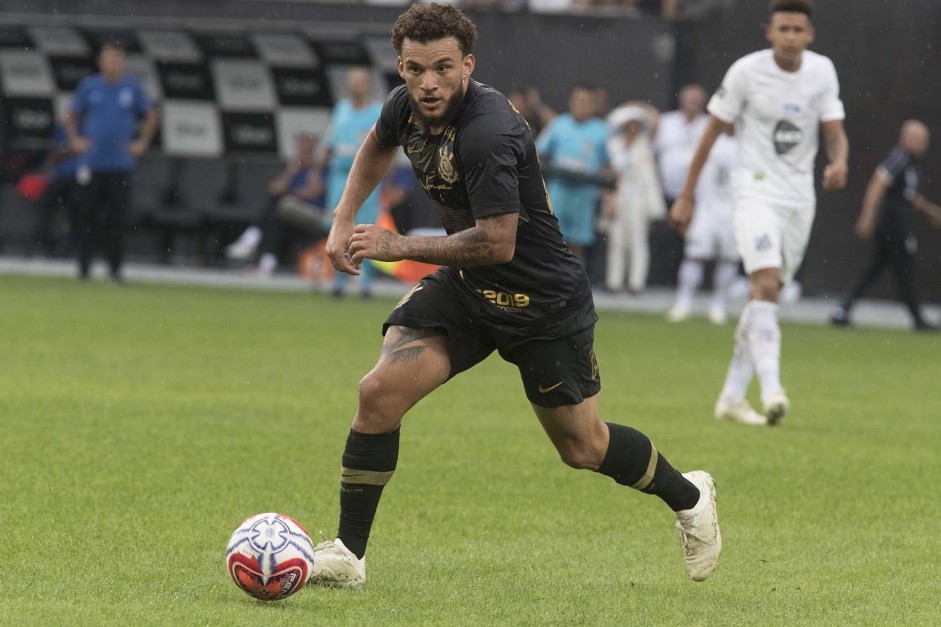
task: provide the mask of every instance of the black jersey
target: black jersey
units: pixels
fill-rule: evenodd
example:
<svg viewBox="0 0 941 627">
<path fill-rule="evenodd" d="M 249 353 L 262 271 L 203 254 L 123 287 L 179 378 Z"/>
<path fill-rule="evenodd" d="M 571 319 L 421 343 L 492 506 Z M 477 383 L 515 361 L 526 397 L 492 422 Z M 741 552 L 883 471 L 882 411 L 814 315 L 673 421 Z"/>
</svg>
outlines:
<svg viewBox="0 0 941 627">
<path fill-rule="evenodd" d="M 421 122 L 412 115 L 406 85 L 392 91 L 385 102 L 376 130 L 379 143 L 386 147 L 403 146 L 420 183 L 435 205 L 443 226 L 449 234 L 473 227 L 477 218 L 512 213 L 519 213 L 514 257 L 509 263 L 452 269 L 464 286 L 492 305 L 494 314 L 510 323 L 533 322 L 563 316 L 590 295 L 590 283 L 581 265 L 565 244 L 548 200 L 531 131 L 523 118 L 510 104 L 505 96 L 488 86 L 471 81 L 458 113 L 440 135 L 427 135 Z"/>
<path fill-rule="evenodd" d="M 879 229 L 884 230 L 911 232 L 914 219 L 914 200 L 917 195 L 921 177 L 916 162 L 910 153 L 897 146 L 877 169 L 881 175 L 890 181 L 883 204 L 883 208 L 879 221 Z"/>
</svg>

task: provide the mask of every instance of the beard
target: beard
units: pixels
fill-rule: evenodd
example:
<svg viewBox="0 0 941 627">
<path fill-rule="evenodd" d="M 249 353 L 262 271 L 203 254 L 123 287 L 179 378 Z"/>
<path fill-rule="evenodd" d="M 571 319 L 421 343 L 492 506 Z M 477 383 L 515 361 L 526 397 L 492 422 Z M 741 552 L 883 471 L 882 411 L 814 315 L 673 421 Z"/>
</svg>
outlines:
<svg viewBox="0 0 941 627">
<path fill-rule="evenodd" d="M 409 92 L 409 102 L 412 113 L 426 128 L 445 126 L 452 120 L 460 108 L 465 92 L 462 82 L 456 91 L 447 101 L 444 110 L 440 115 L 434 116 L 429 116 L 422 113 L 420 108 L 420 104 Z"/>
</svg>

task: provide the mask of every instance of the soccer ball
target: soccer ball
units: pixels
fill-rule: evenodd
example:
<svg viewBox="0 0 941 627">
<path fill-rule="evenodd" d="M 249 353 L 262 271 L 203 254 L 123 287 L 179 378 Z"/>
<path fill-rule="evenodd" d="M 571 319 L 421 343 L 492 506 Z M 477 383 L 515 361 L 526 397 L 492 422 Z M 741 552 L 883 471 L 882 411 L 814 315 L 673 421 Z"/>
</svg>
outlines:
<svg viewBox="0 0 941 627">
<path fill-rule="evenodd" d="M 226 561 L 229 574 L 239 588 L 254 598 L 265 601 L 279 600 L 290 596 L 305 585 L 310 575 L 314 559 L 313 543 L 304 528 L 292 518 L 278 513 L 265 513 L 248 518 L 233 533 L 226 549 Z"/>
</svg>

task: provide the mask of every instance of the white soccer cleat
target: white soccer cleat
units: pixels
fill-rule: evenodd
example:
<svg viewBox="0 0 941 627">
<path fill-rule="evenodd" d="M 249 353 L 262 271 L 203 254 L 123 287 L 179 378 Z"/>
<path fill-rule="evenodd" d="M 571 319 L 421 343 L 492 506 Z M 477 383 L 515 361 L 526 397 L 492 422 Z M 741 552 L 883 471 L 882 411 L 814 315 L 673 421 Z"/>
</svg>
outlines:
<svg viewBox="0 0 941 627">
<path fill-rule="evenodd" d="M 716 567 L 721 550 L 721 536 L 717 514 L 715 481 L 708 472 L 698 470 L 682 474 L 700 490 L 700 499 L 692 509 L 675 512 L 676 523 L 683 549 L 687 572 L 694 581 L 703 581 L 711 575 Z"/>
<path fill-rule="evenodd" d="M 764 412 L 767 419 L 767 423 L 772 426 L 778 425 L 788 413 L 790 409 L 790 402 L 784 390 L 779 391 L 779 392 L 772 394 L 764 404 Z"/>
<path fill-rule="evenodd" d="M 715 325 L 720 326 L 726 324 L 727 320 L 727 315 L 724 309 L 720 307 L 710 307 L 708 314 L 708 318 L 711 323 Z"/>
<path fill-rule="evenodd" d="M 719 420 L 754 426 L 766 426 L 769 420 L 763 415 L 754 410 L 745 399 L 731 400 L 720 398 L 717 402 L 715 408 L 715 418 Z"/>
<path fill-rule="evenodd" d="M 365 567 L 365 557 L 360 559 L 338 539 L 334 541 L 327 540 L 317 545 L 314 549 L 314 560 L 309 581 L 310 585 L 354 589 L 359 588 L 366 582 Z"/>
<path fill-rule="evenodd" d="M 686 321 L 691 316 L 691 310 L 687 307 L 675 306 L 667 312 L 666 316 L 667 322 L 676 323 Z"/>
</svg>

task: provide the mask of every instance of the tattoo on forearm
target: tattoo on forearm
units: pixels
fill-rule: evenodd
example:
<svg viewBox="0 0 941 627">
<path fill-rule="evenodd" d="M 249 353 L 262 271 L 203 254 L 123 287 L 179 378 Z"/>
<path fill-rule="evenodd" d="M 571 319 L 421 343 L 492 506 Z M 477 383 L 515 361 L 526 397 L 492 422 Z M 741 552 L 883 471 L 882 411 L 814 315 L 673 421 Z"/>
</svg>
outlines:
<svg viewBox="0 0 941 627">
<path fill-rule="evenodd" d="M 382 232 L 377 239 L 376 246 L 379 257 L 387 258 L 390 256 L 392 247 L 393 233 L 389 232 Z"/>
<path fill-rule="evenodd" d="M 446 237 L 425 237 L 405 238 L 403 248 L 403 258 L 441 265 L 467 266 L 486 265 L 497 263 L 498 243 L 513 246 L 513 242 L 494 243 L 487 232 L 478 225 Z"/>
</svg>

